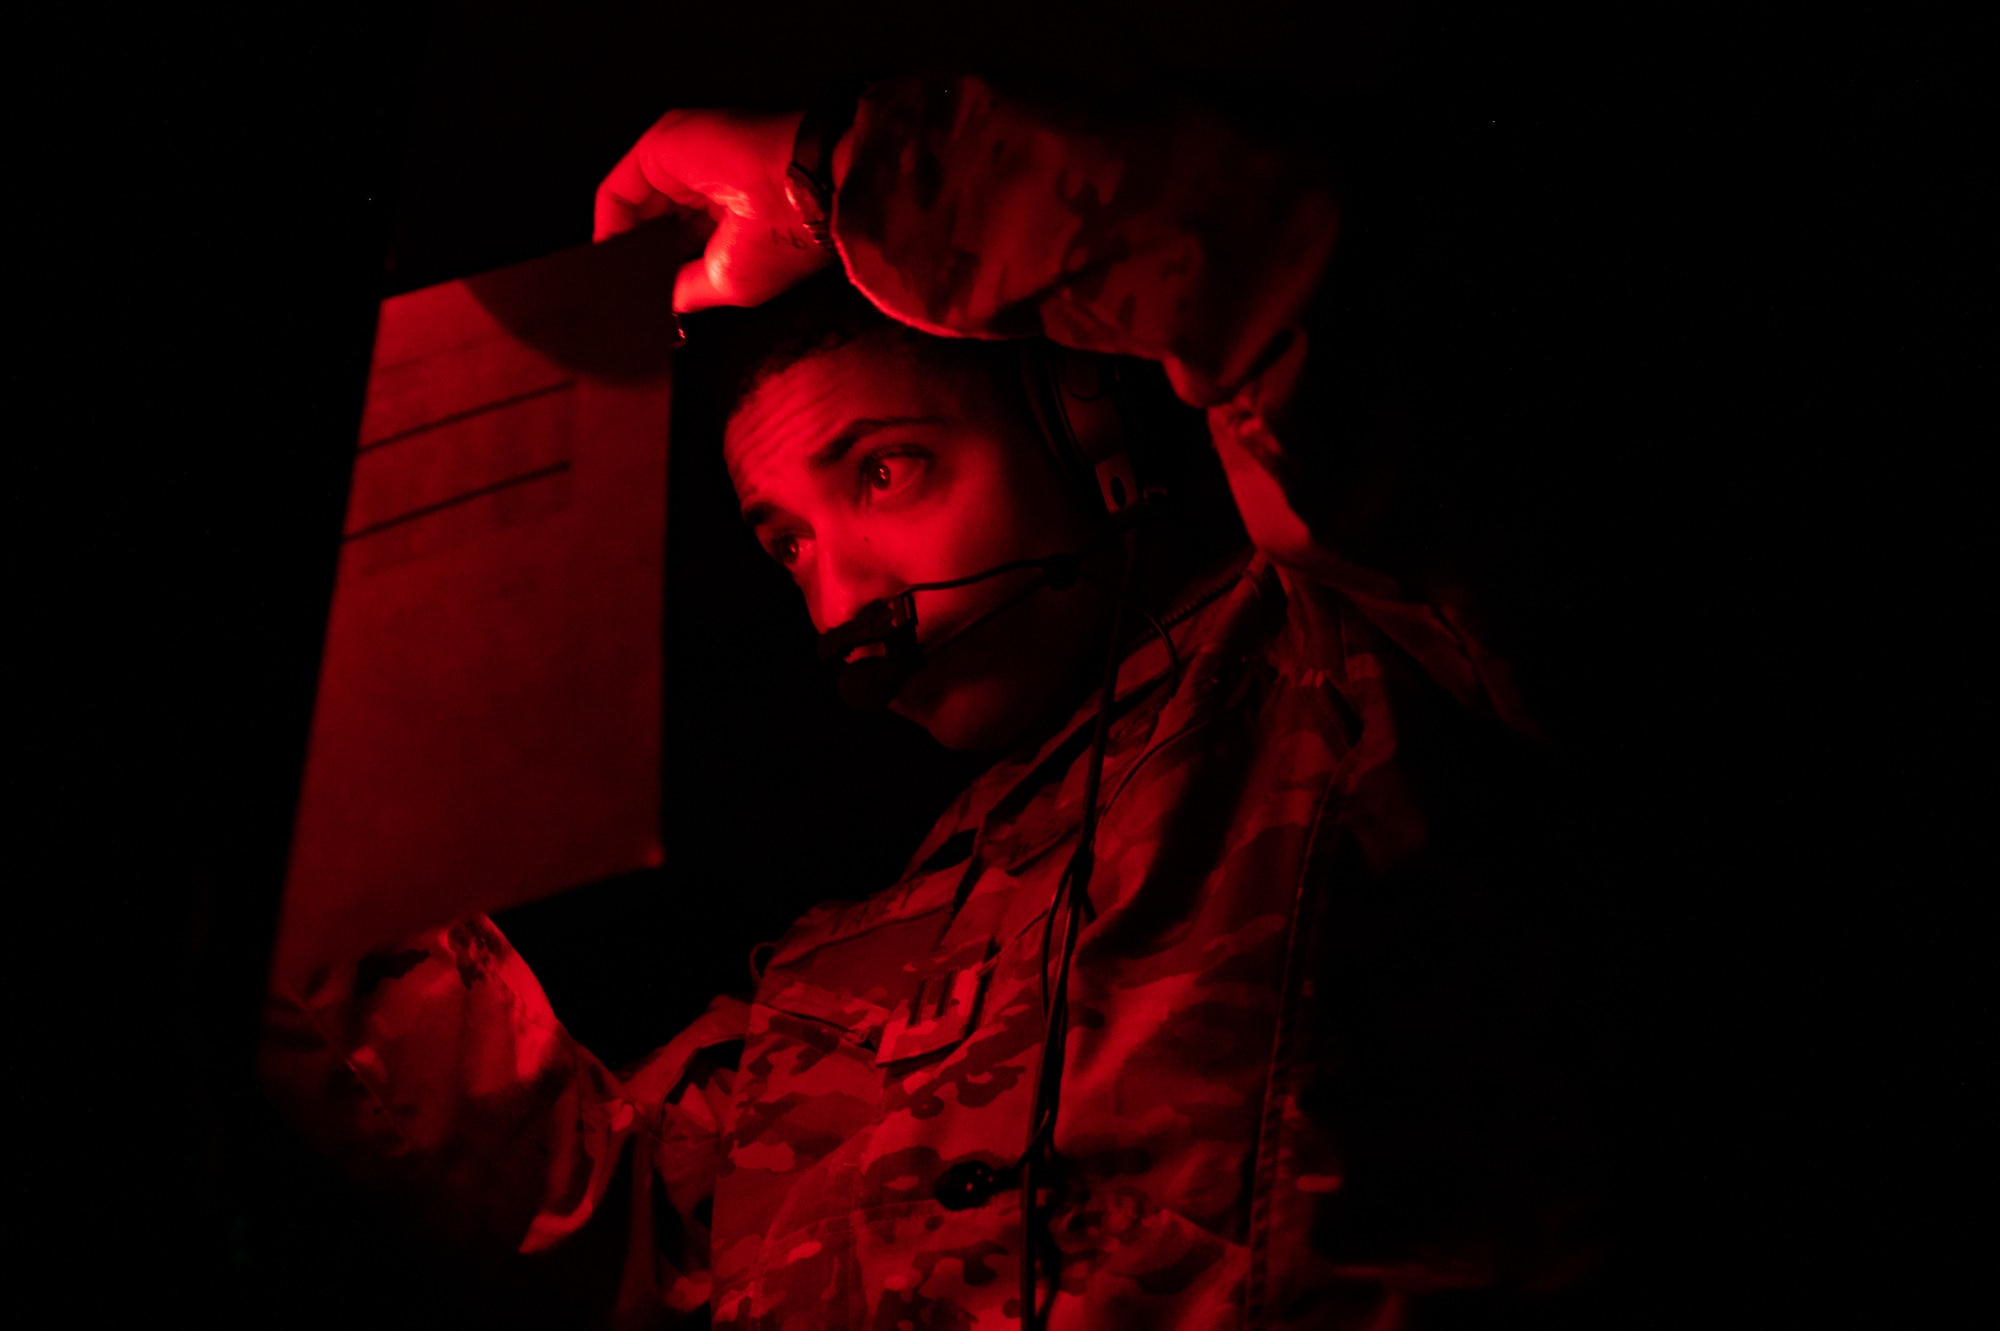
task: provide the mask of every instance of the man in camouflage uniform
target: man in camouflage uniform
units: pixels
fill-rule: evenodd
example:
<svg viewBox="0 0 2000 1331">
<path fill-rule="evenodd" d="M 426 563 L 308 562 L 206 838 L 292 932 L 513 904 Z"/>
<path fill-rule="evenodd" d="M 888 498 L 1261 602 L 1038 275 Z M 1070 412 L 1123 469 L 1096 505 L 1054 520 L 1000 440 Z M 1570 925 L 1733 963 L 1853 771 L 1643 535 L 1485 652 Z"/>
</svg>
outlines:
<svg viewBox="0 0 2000 1331">
<path fill-rule="evenodd" d="M 1302 406 L 1318 362 L 1303 325 L 1336 243 L 1338 212 L 1321 168 L 1191 111 L 1129 128 L 1019 101 L 978 80 L 908 79 L 871 88 L 835 156 L 832 237 L 850 282 L 901 324 L 954 338 L 1039 334 L 1075 348 L 1151 358 L 1207 421 L 1253 548 L 1180 581 L 1151 631 L 1122 640 L 1103 764 L 1088 911 L 1075 952 L 1046 1223 L 1060 1275 L 1040 1293 L 1054 1328 L 1395 1327 L 1565 1283 L 1573 1273 L 1576 1122 L 1532 1021 L 1533 940 L 1506 899 L 1539 850 L 1508 804 L 1521 788 L 1522 721 L 1501 670 L 1451 611 L 1416 601 L 1395 577 L 1342 557 L 1340 512 L 1300 482 L 1305 453 L 1339 446 Z M 942 816 L 898 882 L 870 900 L 810 910 L 774 948 L 749 1002 L 725 997 L 632 1074 L 616 1078 L 566 1034 L 517 954 L 481 919 L 279 988 L 264 1062 L 271 1085 L 323 1147 L 455 1229 L 569 1271 L 595 1271 L 613 1323 L 796 1328 L 1006 1327 L 1021 1322 L 1019 1173 L 1044 1030 L 1044 929 L 1079 827 L 1098 694 L 1073 682 L 1102 639 L 1102 605 L 1045 591 L 1019 600 L 965 671 L 1034 671 L 1021 652 L 1061 662 L 1047 685 L 954 710 L 953 675 L 898 702 L 948 742 L 1011 746 Z M 866 599 L 931 574 L 889 566 L 897 510 L 842 527 L 814 477 L 834 409 L 896 414 L 868 397 L 938 375 L 869 380 L 865 358 L 896 362 L 895 339 L 874 338 L 809 356 L 756 386 L 730 424 L 730 472 L 766 545 L 793 569 L 822 631 Z M 796 119 L 704 114 L 664 119 L 605 182 L 601 234 L 675 207 L 706 207 L 722 225 L 676 291 L 680 307 L 762 301 L 829 261 L 778 201 Z M 864 460 L 863 500 L 940 482 L 922 444 Z M 1069 517 L 989 522 L 978 559 L 1045 553 Z M 939 623 L 991 611 L 1004 588 L 945 597 Z"/>
</svg>

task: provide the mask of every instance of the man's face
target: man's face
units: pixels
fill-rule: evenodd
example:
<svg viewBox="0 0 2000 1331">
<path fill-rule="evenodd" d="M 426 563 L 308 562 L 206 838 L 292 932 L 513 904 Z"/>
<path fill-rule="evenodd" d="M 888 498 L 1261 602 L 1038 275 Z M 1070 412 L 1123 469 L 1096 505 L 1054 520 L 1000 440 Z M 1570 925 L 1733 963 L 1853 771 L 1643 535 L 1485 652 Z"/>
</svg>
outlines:
<svg viewBox="0 0 2000 1331">
<path fill-rule="evenodd" d="M 961 577 L 1009 560 L 1083 550 L 1092 540 L 1091 527 L 1060 485 L 1042 442 L 977 363 L 924 358 L 890 336 L 871 336 L 795 363 L 762 383 L 738 408 L 725 429 L 725 458 L 746 519 L 768 553 L 791 572 L 819 632 L 846 621 L 870 600 L 892 596 L 911 584 Z M 1009 745 L 1068 697 L 1095 657 L 1110 603 L 1092 583 L 1020 595 L 1035 575 L 1021 571 L 957 589 L 916 594 L 924 664 L 890 704 L 951 748 L 976 749 Z"/>
</svg>

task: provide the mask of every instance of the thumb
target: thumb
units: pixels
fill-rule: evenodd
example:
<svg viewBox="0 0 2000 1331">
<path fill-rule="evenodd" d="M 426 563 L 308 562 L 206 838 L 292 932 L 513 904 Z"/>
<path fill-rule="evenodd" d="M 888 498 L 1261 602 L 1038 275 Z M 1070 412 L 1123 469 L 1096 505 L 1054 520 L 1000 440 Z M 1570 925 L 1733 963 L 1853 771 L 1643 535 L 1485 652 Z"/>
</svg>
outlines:
<svg viewBox="0 0 2000 1331">
<path fill-rule="evenodd" d="M 672 304 L 675 313 L 689 313 L 728 303 L 716 289 L 708 274 L 705 254 L 682 265 L 678 271 L 673 290 Z"/>
<path fill-rule="evenodd" d="M 815 246 L 770 242 L 766 225 L 730 212 L 723 216 L 700 258 L 683 265 L 677 274 L 673 299 L 676 312 L 687 313 L 721 305 L 753 306 L 777 296 L 834 262 L 832 257 Z"/>
<path fill-rule="evenodd" d="M 737 271 L 741 265 L 743 224 L 735 214 L 724 213 L 700 256 L 682 265 L 677 274 L 673 298 L 675 312 L 686 313 L 721 305 L 747 304 L 738 288 Z"/>
</svg>

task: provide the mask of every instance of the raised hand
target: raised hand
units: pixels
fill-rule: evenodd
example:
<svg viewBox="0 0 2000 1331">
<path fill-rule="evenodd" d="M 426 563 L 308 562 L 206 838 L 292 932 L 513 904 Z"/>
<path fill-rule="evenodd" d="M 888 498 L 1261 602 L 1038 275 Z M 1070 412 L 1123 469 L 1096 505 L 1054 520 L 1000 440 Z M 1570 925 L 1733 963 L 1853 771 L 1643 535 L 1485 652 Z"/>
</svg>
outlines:
<svg viewBox="0 0 2000 1331">
<path fill-rule="evenodd" d="M 674 110 L 657 121 L 622 158 L 597 188 L 593 239 L 602 240 L 674 211 L 705 216 L 715 225 L 701 256 L 683 266 L 677 276 L 672 303 L 678 313 L 722 305 L 752 306 L 776 296 L 835 260 L 813 240 L 787 193 L 786 172 L 802 113 L 766 114 L 719 110 Z"/>
</svg>

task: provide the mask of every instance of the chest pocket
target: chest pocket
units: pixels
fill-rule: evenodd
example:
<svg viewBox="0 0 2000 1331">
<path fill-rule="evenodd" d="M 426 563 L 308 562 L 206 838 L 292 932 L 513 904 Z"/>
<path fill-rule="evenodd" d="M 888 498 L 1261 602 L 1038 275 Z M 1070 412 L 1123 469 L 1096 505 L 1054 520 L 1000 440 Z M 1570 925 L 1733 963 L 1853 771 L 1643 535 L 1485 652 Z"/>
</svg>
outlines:
<svg viewBox="0 0 2000 1331">
<path fill-rule="evenodd" d="M 879 1048 L 884 1030 L 893 1014 L 877 1003 L 851 994 L 834 992 L 798 979 L 779 985 L 758 1001 L 769 1010 L 771 1027 L 786 1026 L 793 1035 L 829 1052 L 836 1046 L 845 1045 L 872 1054 Z"/>
<path fill-rule="evenodd" d="M 879 1067 L 936 1054 L 961 1042 L 975 1029 L 997 948 L 992 938 L 977 940 L 934 961 L 905 1000 L 894 1009 L 882 1031 L 874 1055 Z"/>
</svg>

